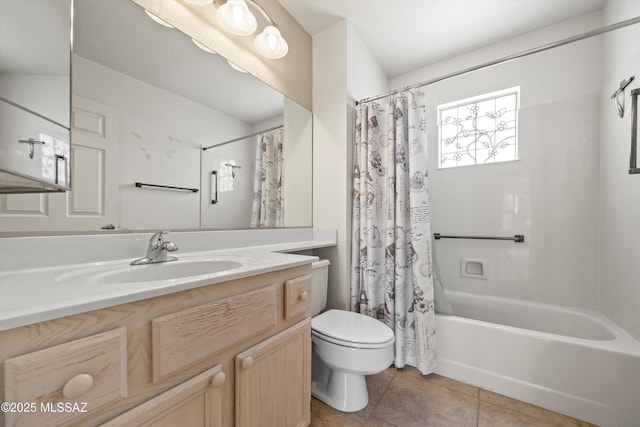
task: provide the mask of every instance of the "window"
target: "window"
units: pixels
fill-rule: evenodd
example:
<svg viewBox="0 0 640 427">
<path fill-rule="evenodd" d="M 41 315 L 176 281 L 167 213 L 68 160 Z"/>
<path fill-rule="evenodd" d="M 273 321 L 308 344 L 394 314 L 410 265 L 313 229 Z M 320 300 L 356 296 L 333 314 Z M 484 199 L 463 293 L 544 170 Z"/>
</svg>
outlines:
<svg viewBox="0 0 640 427">
<path fill-rule="evenodd" d="M 519 87 L 508 89 L 437 106 L 438 107 L 439 139 L 439 168 L 447 168 L 518 160 L 517 127 L 517 121 L 519 102 Z"/>
</svg>

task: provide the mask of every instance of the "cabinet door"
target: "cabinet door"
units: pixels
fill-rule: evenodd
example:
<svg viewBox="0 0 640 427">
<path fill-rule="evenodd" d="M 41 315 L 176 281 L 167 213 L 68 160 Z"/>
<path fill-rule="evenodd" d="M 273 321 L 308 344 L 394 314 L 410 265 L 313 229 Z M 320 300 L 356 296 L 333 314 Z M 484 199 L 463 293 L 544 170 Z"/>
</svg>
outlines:
<svg viewBox="0 0 640 427">
<path fill-rule="evenodd" d="M 225 381 L 225 375 L 222 371 L 221 364 L 216 366 L 189 380 L 157 396 L 126 412 L 102 425 L 103 427 L 128 426 L 141 427 L 145 426 L 164 427 L 186 426 L 193 427 L 222 427 L 222 386 Z"/>
<path fill-rule="evenodd" d="M 236 380 L 235 389 L 235 426 L 240 427 L 262 427 L 269 426 L 288 427 L 307 426 L 310 422 L 310 403 L 311 323 L 310 319 L 306 319 L 236 356 L 235 369 Z"/>
</svg>

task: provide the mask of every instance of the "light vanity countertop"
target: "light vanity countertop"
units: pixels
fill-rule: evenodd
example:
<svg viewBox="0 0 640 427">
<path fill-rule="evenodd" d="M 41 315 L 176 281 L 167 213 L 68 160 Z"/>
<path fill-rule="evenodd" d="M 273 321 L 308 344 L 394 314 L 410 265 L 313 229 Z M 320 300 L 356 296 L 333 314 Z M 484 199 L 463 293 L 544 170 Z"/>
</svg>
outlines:
<svg viewBox="0 0 640 427">
<path fill-rule="evenodd" d="M 269 252 L 258 249 L 239 249 L 231 251 L 212 251 L 184 253 L 179 256 L 180 262 L 211 258 L 216 259 L 242 262 L 242 267 L 214 273 L 171 279 L 164 279 L 140 282 L 100 283 L 92 278 L 111 271 L 122 271 L 123 269 L 162 268 L 161 264 L 137 266 L 130 266 L 131 259 L 94 263 L 79 264 L 0 273 L 0 331 L 34 323 L 168 294 L 185 290 L 312 263 L 318 257 Z"/>
<path fill-rule="evenodd" d="M 136 256 L 104 261 L 78 262 L 44 266 L 39 268 L 1 269 L 0 274 L 0 331 L 48 320 L 150 298 L 199 287 L 270 272 L 309 264 L 316 261 L 318 257 L 286 253 L 336 245 L 334 239 L 312 239 L 280 243 L 272 241 L 262 245 L 188 252 L 181 250 L 172 254 L 179 260 L 164 264 L 196 262 L 205 259 L 226 260 L 240 262 L 241 266 L 218 272 L 171 279 L 121 282 L 117 281 L 101 282 L 101 274 L 109 275 L 113 272 L 123 272 L 129 269 L 163 267 L 159 264 L 138 266 L 128 265 Z"/>
</svg>

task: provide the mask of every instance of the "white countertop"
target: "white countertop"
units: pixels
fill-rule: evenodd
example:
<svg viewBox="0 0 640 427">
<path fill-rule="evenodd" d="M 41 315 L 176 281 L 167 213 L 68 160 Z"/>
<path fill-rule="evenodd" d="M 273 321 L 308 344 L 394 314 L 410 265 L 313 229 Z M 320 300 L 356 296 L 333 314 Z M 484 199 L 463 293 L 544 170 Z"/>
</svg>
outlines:
<svg viewBox="0 0 640 427">
<path fill-rule="evenodd" d="M 88 238 L 74 239 L 58 239 L 53 244 L 39 237 L 31 241 L 25 238 L 0 239 L 0 251 L 5 255 L 10 254 L 20 262 L 10 270 L 7 261 L 1 264 L 0 279 L 0 331 L 61 317 L 108 307 L 250 276 L 312 263 L 317 257 L 285 253 L 335 245 L 335 235 L 319 239 L 309 236 L 307 229 L 298 239 L 294 238 L 285 241 L 277 234 L 275 238 L 264 239 L 264 233 L 258 234 L 262 243 L 238 247 L 220 249 L 218 245 L 209 250 L 203 250 L 196 240 L 184 240 L 180 251 L 170 254 L 178 257 L 179 262 L 207 258 L 235 260 L 243 262 L 240 267 L 215 273 L 173 279 L 119 283 L 102 283 L 95 278 L 103 272 L 140 268 L 152 268 L 156 265 L 130 266 L 132 260 L 144 255 L 144 251 L 135 248 L 136 256 L 131 257 L 130 245 L 131 237 L 125 236 L 119 239 L 127 241 L 112 246 L 122 255 L 116 258 L 111 250 L 100 262 L 87 255 L 96 244 L 113 244 L 99 237 L 89 241 L 92 246 L 87 246 Z M 51 252 L 51 256 L 39 262 L 40 256 L 32 256 L 40 250 L 44 242 L 54 248 L 59 244 L 64 245 L 60 250 Z M 31 261 L 27 269 L 25 261 L 14 254 L 21 253 Z M 136 241 L 148 241 L 148 236 L 137 236 Z M 206 238 L 220 237 L 220 234 L 204 234 Z M 190 253 L 183 248 L 197 248 Z M 57 259 L 57 264 L 52 265 L 51 258 Z M 70 249 L 78 253 L 70 256 Z M 241 238 L 248 233 L 242 231 Z M 66 263 L 59 260 L 65 257 Z"/>
<path fill-rule="evenodd" d="M 242 267 L 217 273 L 174 279 L 127 283 L 98 283 L 87 279 L 88 274 L 124 268 L 153 268 L 161 265 L 130 266 L 131 259 L 112 261 L 101 263 L 90 263 L 5 272 L 0 273 L 0 330 L 6 330 L 29 324 L 159 296 L 185 290 L 278 270 L 312 263 L 318 257 L 269 252 L 259 249 L 237 249 L 230 251 L 211 251 L 184 253 L 179 256 L 179 260 L 186 261 L 210 257 L 233 260 L 241 259 L 243 263 Z"/>
</svg>

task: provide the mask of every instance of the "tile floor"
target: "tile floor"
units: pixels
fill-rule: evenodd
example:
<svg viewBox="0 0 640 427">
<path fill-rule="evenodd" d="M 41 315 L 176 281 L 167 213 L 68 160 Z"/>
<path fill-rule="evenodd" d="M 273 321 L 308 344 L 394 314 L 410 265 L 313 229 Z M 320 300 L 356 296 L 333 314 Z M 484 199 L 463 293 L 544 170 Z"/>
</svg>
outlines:
<svg viewBox="0 0 640 427">
<path fill-rule="evenodd" d="M 476 427 L 505 427 L 528 426 L 585 427 L 594 425 L 544 409 L 438 375 L 421 376 L 415 368 L 408 367 L 401 370 L 391 367 L 380 374 L 366 377 L 370 396 L 369 405 L 359 412 L 347 413 L 337 411 L 312 397 L 311 414 L 311 427 L 349 427 L 354 426 L 377 427 L 429 427 L 433 426 L 452 427 L 472 426 Z"/>
</svg>

